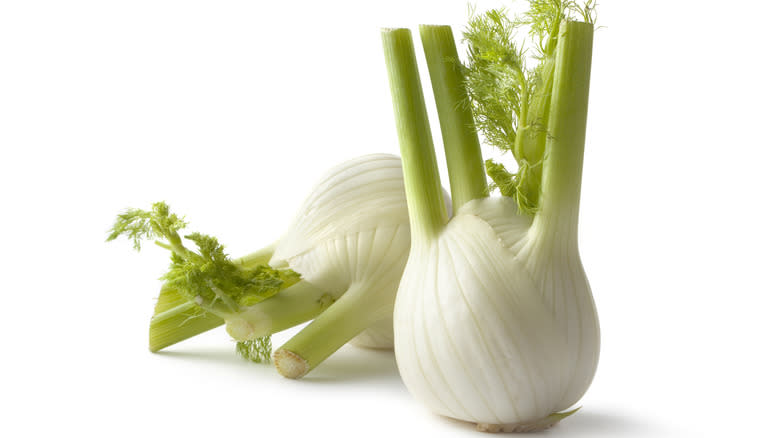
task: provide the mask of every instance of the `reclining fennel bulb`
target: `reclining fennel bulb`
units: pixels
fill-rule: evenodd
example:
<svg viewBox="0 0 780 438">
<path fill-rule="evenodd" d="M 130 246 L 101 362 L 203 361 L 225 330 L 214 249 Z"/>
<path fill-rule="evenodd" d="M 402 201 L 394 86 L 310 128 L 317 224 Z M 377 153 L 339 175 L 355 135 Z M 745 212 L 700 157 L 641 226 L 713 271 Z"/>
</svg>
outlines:
<svg viewBox="0 0 780 438">
<path fill-rule="evenodd" d="M 270 361 L 270 335 L 313 319 L 313 321 L 276 351 L 275 362 L 280 373 L 291 378 L 300 378 L 351 339 L 356 345 L 373 348 L 393 348 L 392 315 L 393 303 L 410 245 L 410 232 L 400 158 L 386 154 L 373 154 L 350 160 L 329 170 L 317 183 L 287 231 L 275 244 L 235 260 L 229 258 L 215 238 L 197 233 L 182 236 L 178 233 L 187 225 L 163 203 L 156 203 L 150 211 L 131 209 L 119 215 L 108 240 L 125 235 L 140 249 L 140 240 L 155 238 L 157 244 L 172 252 L 172 261 L 150 325 L 150 350 L 156 351 L 223 324 L 237 342 L 237 349 L 243 356 L 256 361 Z M 185 239 L 195 244 L 198 250 L 191 250 L 183 244 Z"/>
</svg>

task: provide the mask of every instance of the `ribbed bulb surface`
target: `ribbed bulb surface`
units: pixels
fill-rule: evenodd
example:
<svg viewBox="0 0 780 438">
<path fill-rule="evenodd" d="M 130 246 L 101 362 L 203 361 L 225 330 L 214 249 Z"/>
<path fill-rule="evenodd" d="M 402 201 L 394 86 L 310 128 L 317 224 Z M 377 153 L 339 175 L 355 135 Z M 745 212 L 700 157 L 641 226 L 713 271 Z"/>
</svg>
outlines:
<svg viewBox="0 0 780 438">
<path fill-rule="evenodd" d="M 332 169 L 317 183 L 285 235 L 278 243 L 270 264 L 274 266 L 287 265 L 300 274 L 307 281 L 338 298 L 352 285 L 365 282 L 371 285 L 370 297 L 374 299 L 365 310 L 377 313 L 377 324 L 357 336 L 351 343 L 372 348 L 393 348 L 393 338 L 391 313 L 393 302 L 410 246 L 409 222 L 400 157 L 386 154 L 374 154 L 353 159 Z"/>
<path fill-rule="evenodd" d="M 429 241 L 414 241 L 397 296 L 394 315 L 397 362 L 403 379 L 413 396 L 441 415 L 481 424 L 498 425 L 536 422 L 572 406 L 584 393 L 594 376 L 599 350 L 599 326 L 590 290 L 580 261 L 576 241 L 562 234 L 551 239 L 525 216 L 518 214 L 515 203 L 509 198 L 488 198 L 471 201 L 463 206 L 440 234 Z"/>
</svg>

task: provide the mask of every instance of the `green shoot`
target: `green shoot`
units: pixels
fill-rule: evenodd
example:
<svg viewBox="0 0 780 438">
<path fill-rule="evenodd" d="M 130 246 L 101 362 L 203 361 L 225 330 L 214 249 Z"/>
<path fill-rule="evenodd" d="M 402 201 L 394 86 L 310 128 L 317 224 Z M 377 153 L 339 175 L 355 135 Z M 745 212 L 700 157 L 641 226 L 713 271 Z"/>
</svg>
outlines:
<svg viewBox="0 0 780 438">
<path fill-rule="evenodd" d="M 555 55 L 561 23 L 576 16 L 591 25 L 595 19 L 595 0 L 579 3 L 573 0 L 530 0 L 529 11 L 518 17 L 511 17 L 506 9 L 493 9 L 479 15 L 472 14 L 463 37 L 468 45 L 468 65 L 465 70 L 466 84 L 473 109 L 476 127 L 487 142 L 502 151 L 511 152 L 518 166 L 517 173 L 510 173 L 505 167 L 490 161 L 486 163 L 487 172 L 502 195 L 514 198 L 520 211 L 533 215 L 538 209 L 541 189 L 542 167 L 549 135 L 549 116 L 555 65 Z M 530 42 L 515 43 L 517 31 L 523 27 L 529 28 Z"/>
<path fill-rule="evenodd" d="M 169 206 L 163 202 L 153 203 L 152 210 L 128 209 L 123 213 L 119 214 L 109 234 L 107 241 L 112 241 L 123 235 L 133 242 L 134 249 L 140 251 L 142 241 L 157 238 L 163 238 L 171 242 L 171 250 L 185 252 L 187 248 L 183 247 L 178 231 L 186 227 L 186 222 L 170 212 Z"/>
<path fill-rule="evenodd" d="M 157 202 L 149 210 L 129 209 L 118 216 L 106 240 L 111 241 L 123 236 L 131 240 L 135 249 L 140 250 L 142 240 L 154 240 L 157 245 L 171 251 L 171 263 L 168 271 L 161 277 L 165 281 L 150 326 L 150 350 L 155 351 L 223 324 L 226 315 L 233 314 L 273 296 L 298 282 L 301 276 L 289 269 L 274 269 L 264 263 L 257 263 L 258 257 L 237 262 L 231 261 L 222 246 L 215 237 L 199 233 L 191 233 L 183 237 L 195 245 L 197 252 L 185 247 L 180 232 L 187 226 L 186 222 L 171 211 L 165 202 Z M 256 347 L 245 343 L 237 346 L 237 350 L 245 357 L 256 362 L 266 356 L 270 359 L 270 337 L 264 336 L 255 341 Z"/>
<path fill-rule="evenodd" d="M 179 233 L 187 225 L 184 221 L 171 212 L 167 204 L 159 202 L 152 205 L 152 210 L 130 209 L 119 215 L 111 231 L 107 240 L 114 240 L 123 235 L 133 241 L 134 248 L 140 249 L 140 241 L 155 239 L 156 244 L 171 251 L 171 263 L 168 271 L 162 278 L 168 286 L 180 292 L 207 311 L 217 314 L 233 313 L 271 297 L 284 288 L 296 283 L 301 276 L 289 269 L 276 270 L 265 264 L 246 269 L 230 260 L 222 245 L 214 237 L 199 233 L 191 233 L 183 237 L 197 246 L 197 252 L 186 248 Z"/>
</svg>

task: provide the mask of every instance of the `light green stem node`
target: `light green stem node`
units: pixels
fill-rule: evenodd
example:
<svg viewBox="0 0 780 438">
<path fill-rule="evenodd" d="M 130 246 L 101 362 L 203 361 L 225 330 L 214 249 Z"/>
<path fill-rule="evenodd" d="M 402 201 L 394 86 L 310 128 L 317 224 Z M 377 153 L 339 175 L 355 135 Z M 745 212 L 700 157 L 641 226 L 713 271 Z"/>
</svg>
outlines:
<svg viewBox="0 0 780 438">
<path fill-rule="evenodd" d="M 260 303 L 256 307 L 271 316 L 268 329 L 262 336 L 273 334 L 313 319 L 334 303 L 334 296 L 305 281 L 301 281 L 272 297 Z"/>
<path fill-rule="evenodd" d="M 413 241 L 434 236 L 439 232 L 447 221 L 447 214 L 442 192 L 434 148 L 415 56 L 411 33 L 409 29 L 383 29 L 382 39 L 401 153 L 405 187 L 409 211 Z"/>
<path fill-rule="evenodd" d="M 571 21 L 562 21 L 560 29 L 558 46 L 556 52 L 554 80 L 552 90 L 549 120 L 549 134 L 542 178 L 542 190 L 539 209 L 533 225 L 539 233 L 544 230 L 563 234 L 576 243 L 588 103 L 593 37 L 593 24 Z"/>
<path fill-rule="evenodd" d="M 451 27 L 439 25 L 421 25 L 420 32 L 437 108 L 445 152 L 454 212 L 462 205 L 473 199 L 482 198 L 488 195 L 487 185 L 479 141 L 475 126 L 474 119 L 465 84 L 465 80 L 461 64 L 459 60 Z"/>
<path fill-rule="evenodd" d="M 228 318 L 227 332 L 235 339 L 239 341 L 250 340 L 270 335 L 310 320 L 320 314 L 333 303 L 333 297 L 319 288 L 305 281 L 300 281 L 294 285 L 259 303 L 244 309 L 233 317 Z"/>
</svg>

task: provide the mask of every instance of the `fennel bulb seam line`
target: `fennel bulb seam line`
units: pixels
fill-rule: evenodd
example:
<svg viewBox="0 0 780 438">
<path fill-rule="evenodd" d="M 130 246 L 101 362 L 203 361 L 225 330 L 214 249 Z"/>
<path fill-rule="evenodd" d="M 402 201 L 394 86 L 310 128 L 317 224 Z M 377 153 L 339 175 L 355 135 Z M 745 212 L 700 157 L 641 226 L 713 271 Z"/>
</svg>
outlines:
<svg viewBox="0 0 780 438">
<path fill-rule="evenodd" d="M 527 381 L 527 386 L 530 390 L 534 404 L 535 409 L 539 412 L 539 404 L 538 389 L 535 385 L 535 379 L 530 378 L 533 372 L 527 359 L 523 353 L 519 358 L 521 365 L 525 371 L 523 380 Z M 498 307 L 488 293 L 483 295 L 493 310 L 492 314 L 498 318 L 509 334 L 512 342 L 519 351 L 523 351 L 524 347 L 523 342 L 519 341 L 515 336 L 511 336 L 514 332 L 511 326 L 503 317 Z M 481 290 L 488 290 L 481 277 L 477 275 L 474 276 L 480 284 Z M 465 251 L 459 242 L 454 242 L 461 254 L 469 254 L 469 251 Z M 481 327 L 475 318 L 475 323 L 483 338 Z M 513 409 L 516 409 L 516 405 L 513 404 Z M 491 227 L 490 231 L 494 233 Z"/>
<path fill-rule="evenodd" d="M 483 343 L 482 346 L 488 345 L 484 332 L 475 314 L 471 304 L 466 297 L 462 286 L 457 276 L 454 276 L 457 288 L 464 303 L 468 309 L 469 313 L 477 328 L 478 333 Z M 497 413 L 493 410 L 479 387 L 473 380 L 468 368 L 462 358 L 460 354 L 458 354 L 457 349 L 453 348 L 460 362 L 462 363 L 464 372 L 468 377 L 473 386 L 477 389 L 477 392 L 483 400 L 484 404 L 496 419 L 496 423 L 502 422 Z M 490 348 L 484 348 L 496 371 L 500 369 L 496 360 Z M 443 245 L 446 249 L 449 260 L 453 261 L 450 265 L 454 265 L 454 259 L 451 249 L 448 242 L 444 240 Z M 504 388 L 509 388 L 503 374 L 499 371 L 498 375 Z M 439 291 L 436 287 L 436 293 L 437 301 L 439 301 Z M 513 409 L 516 415 L 518 414 L 516 408 L 513 403 Z M 448 335 L 448 339 L 452 342 L 449 336 L 449 331 L 445 330 Z M 439 302 L 439 308 L 443 311 Z M 447 321 L 443 317 L 441 321 Z"/>
<path fill-rule="evenodd" d="M 434 386 L 431 382 L 430 378 L 426 372 L 422 362 L 418 347 L 418 340 L 416 336 L 411 336 L 411 342 L 413 343 L 417 367 L 420 373 L 428 386 L 428 394 L 432 396 L 438 400 L 441 406 L 448 410 L 451 417 L 456 419 L 458 416 L 457 411 L 452 408 L 449 403 L 445 402 L 440 396 L 437 391 L 434 390 Z M 415 305 L 414 306 L 414 313 L 419 314 L 423 313 L 424 310 L 421 297 L 413 297 Z M 460 412 L 470 415 L 468 412 L 458 399 L 454 397 L 454 393 L 450 389 L 450 391 L 453 396 L 450 400 L 460 407 Z M 424 336 L 424 343 L 428 344 L 428 339 Z M 418 318 L 412 318 L 412 323 Z M 422 332 L 426 332 L 425 327 L 424 326 Z M 411 330 L 416 330 L 412 325 Z"/>
<path fill-rule="evenodd" d="M 475 417 L 473 415 L 460 400 L 450 383 L 443 372 L 438 360 L 434 355 L 431 364 L 435 367 L 435 371 L 438 373 L 439 377 L 446 386 L 449 392 L 453 396 L 453 400 L 457 402 L 465 413 L 471 417 Z M 429 334 L 428 327 L 425 327 L 424 334 L 427 351 L 433 351 L 431 340 Z M 421 313 L 425 315 L 426 301 L 424 296 L 420 296 L 419 300 L 421 308 Z M 437 252 L 437 264 L 441 254 Z M 433 276 L 434 280 L 438 285 L 438 280 L 436 276 Z"/>
</svg>

